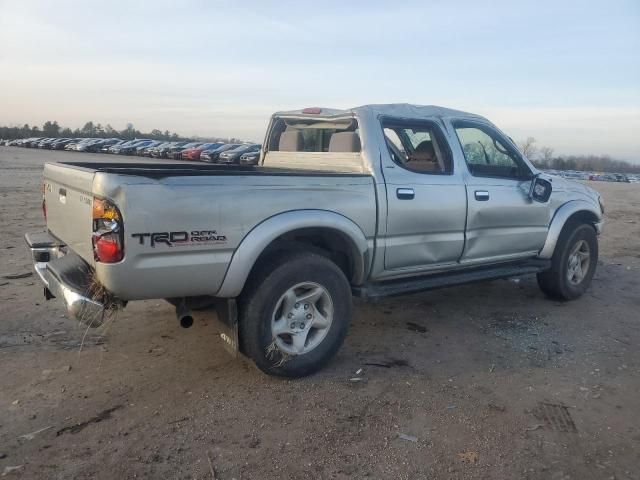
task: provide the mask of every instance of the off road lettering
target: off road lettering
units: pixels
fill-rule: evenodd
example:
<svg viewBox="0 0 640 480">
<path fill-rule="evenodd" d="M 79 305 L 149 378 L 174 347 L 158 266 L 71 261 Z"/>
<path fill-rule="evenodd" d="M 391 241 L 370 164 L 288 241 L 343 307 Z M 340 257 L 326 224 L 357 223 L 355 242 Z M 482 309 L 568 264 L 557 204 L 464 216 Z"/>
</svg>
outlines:
<svg viewBox="0 0 640 480">
<path fill-rule="evenodd" d="M 203 243 L 213 243 L 226 242 L 226 236 L 218 234 L 216 230 L 198 230 L 189 232 L 185 231 L 143 233 L 135 233 L 130 236 L 137 239 L 139 245 L 148 245 L 155 248 L 158 244 L 172 247 L 177 245 Z"/>
</svg>

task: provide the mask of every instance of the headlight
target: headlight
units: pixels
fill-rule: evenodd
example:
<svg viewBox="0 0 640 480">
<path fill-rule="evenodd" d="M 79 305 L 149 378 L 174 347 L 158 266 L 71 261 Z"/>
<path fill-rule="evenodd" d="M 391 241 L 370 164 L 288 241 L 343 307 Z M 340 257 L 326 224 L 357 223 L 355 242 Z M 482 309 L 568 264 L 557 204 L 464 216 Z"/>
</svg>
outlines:
<svg viewBox="0 0 640 480">
<path fill-rule="evenodd" d="M 599 206 L 600 204 L 601 213 L 603 214 L 605 213 L 605 209 L 603 201 L 600 195 L 598 198 Z"/>
</svg>

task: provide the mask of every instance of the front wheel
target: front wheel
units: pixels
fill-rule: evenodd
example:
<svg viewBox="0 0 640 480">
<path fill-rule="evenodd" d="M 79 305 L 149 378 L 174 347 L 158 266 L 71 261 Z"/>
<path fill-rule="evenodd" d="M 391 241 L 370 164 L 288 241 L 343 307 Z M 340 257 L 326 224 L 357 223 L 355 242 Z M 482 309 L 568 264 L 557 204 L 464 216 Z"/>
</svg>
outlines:
<svg viewBox="0 0 640 480">
<path fill-rule="evenodd" d="M 559 238 L 552 259 L 552 265 L 550 269 L 537 275 L 538 284 L 543 292 L 550 297 L 565 300 L 572 300 L 581 296 L 588 288 L 595 272 L 598 259 L 598 246 L 596 233 L 594 227 L 588 224 L 572 222 L 566 225 Z"/>
<path fill-rule="evenodd" d="M 240 298 L 239 334 L 242 347 L 245 354 L 251 358 L 262 371 L 269 374 L 290 377 L 301 377 L 317 371 L 331 359 L 343 342 L 350 322 L 352 309 L 350 285 L 341 269 L 333 262 L 317 253 L 297 252 L 277 257 L 264 263 L 253 275 Z"/>
</svg>

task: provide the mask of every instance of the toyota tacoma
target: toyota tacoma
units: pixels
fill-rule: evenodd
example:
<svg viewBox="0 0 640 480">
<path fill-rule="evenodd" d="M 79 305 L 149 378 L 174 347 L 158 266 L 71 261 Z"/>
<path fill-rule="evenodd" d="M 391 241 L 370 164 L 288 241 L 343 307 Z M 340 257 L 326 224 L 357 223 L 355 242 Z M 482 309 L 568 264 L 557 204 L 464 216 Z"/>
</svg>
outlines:
<svg viewBox="0 0 640 480">
<path fill-rule="evenodd" d="M 303 376 L 318 370 L 335 354 L 345 338 L 352 314 L 352 296 L 371 299 L 484 280 L 534 274 L 545 295 L 564 300 L 578 299 L 587 289 L 596 269 L 604 209 L 599 194 L 588 186 L 539 172 L 504 133 L 482 116 L 439 107 L 396 104 L 364 106 L 347 110 L 315 108 L 275 113 L 269 123 L 257 166 L 217 165 L 170 162 L 51 162 L 44 166 L 43 204 L 47 225 L 46 233 L 28 233 L 25 238 L 48 298 L 61 298 L 72 316 L 94 327 L 131 300 L 166 299 L 172 303 L 183 326 L 192 323 L 191 310 L 212 305 L 217 309 L 226 346 L 251 358 L 262 371 L 281 376 Z"/>
</svg>

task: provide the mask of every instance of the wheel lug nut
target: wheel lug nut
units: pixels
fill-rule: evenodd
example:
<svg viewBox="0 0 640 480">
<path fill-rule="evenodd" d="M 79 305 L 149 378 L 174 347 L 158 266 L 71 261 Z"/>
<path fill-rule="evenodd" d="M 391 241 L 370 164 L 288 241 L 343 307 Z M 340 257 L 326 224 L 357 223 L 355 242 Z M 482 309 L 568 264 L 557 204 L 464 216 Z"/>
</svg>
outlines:
<svg viewBox="0 0 640 480">
<path fill-rule="evenodd" d="M 300 328 L 303 329 L 305 328 L 305 324 L 304 323 L 300 323 Z"/>
<path fill-rule="evenodd" d="M 299 303 L 295 303 L 294 307 L 297 309 L 301 306 L 300 305 Z"/>
<path fill-rule="evenodd" d="M 292 312 L 291 314 L 290 312 L 287 316 L 287 318 L 291 319 L 293 316 Z"/>
<path fill-rule="evenodd" d="M 308 310 L 310 306 L 309 304 L 305 304 L 304 307 L 305 310 Z"/>
<path fill-rule="evenodd" d="M 307 320 L 309 320 L 313 317 L 312 316 L 311 314 L 307 314 L 306 317 Z"/>
<path fill-rule="evenodd" d="M 295 329 L 295 323 L 291 323 L 290 326 L 291 329 Z"/>
</svg>

